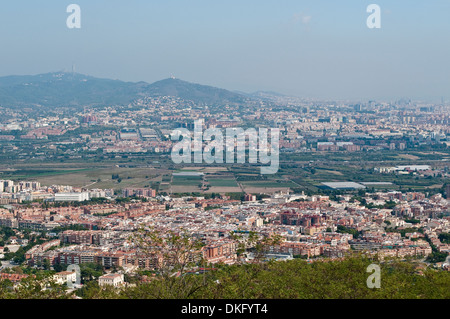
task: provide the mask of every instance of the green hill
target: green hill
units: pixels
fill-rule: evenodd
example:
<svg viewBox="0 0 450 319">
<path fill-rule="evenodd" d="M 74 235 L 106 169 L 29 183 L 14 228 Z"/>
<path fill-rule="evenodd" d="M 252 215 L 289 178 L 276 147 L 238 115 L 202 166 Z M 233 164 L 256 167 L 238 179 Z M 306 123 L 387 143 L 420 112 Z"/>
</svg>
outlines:
<svg viewBox="0 0 450 319">
<path fill-rule="evenodd" d="M 128 105 L 140 97 L 171 96 L 192 101 L 197 104 L 202 105 L 219 106 L 236 103 L 243 104 L 251 99 L 240 94 L 234 93 L 226 90 L 204 85 L 196 84 L 172 78 L 149 84 L 145 82 L 125 82 L 117 80 L 103 79 L 76 73 L 57 72 L 28 76 L 12 76 L 0 77 L 0 105 L 4 107 L 42 107 L 46 108 L 96 106 L 109 105 Z"/>
</svg>

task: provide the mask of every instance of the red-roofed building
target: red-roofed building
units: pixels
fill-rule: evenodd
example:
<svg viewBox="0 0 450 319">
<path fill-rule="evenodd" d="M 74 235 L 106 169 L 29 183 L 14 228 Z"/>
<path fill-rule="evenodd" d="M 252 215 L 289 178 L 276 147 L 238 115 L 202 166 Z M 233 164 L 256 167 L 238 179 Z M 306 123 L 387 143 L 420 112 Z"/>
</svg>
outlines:
<svg viewBox="0 0 450 319">
<path fill-rule="evenodd" d="M 9 280 L 14 283 L 18 283 L 19 282 L 23 279 L 28 277 L 28 275 L 14 274 L 4 273 L 0 273 L 0 280 Z"/>
</svg>

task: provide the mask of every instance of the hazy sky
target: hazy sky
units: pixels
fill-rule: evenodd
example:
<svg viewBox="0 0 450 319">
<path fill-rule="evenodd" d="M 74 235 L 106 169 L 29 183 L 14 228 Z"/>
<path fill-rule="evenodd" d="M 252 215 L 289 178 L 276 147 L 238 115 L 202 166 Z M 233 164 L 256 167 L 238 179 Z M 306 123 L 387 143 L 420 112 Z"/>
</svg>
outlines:
<svg viewBox="0 0 450 319">
<path fill-rule="evenodd" d="M 0 7 L 0 76 L 16 74 L 34 74 L 71 69 L 72 63 L 76 64 L 76 71 L 94 76 L 124 80 L 153 82 L 173 75 L 183 80 L 235 90 L 246 91 L 269 90 L 302 97 L 333 98 L 391 99 L 404 97 L 450 99 L 450 0 L 338 0 L 152 0 L 71 0 L 16 0 L 1 2 Z M 68 29 L 66 8 L 71 2 L 81 6 L 81 29 Z M 374 3 L 381 6 L 381 29 L 369 29 L 366 25 L 368 5 Z"/>
</svg>

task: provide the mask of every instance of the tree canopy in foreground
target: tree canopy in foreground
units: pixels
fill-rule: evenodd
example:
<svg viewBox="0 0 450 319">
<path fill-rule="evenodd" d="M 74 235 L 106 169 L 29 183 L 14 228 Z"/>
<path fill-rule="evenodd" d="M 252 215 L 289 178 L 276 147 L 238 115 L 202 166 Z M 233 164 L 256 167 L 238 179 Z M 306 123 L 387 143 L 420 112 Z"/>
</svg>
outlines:
<svg viewBox="0 0 450 319">
<path fill-rule="evenodd" d="M 450 272 L 422 267 L 416 263 L 392 260 L 381 263 L 362 256 L 358 256 L 334 261 L 316 261 L 312 263 L 298 259 L 288 261 L 226 266 L 217 264 L 215 269 L 202 274 L 194 274 L 186 273 L 180 277 L 155 276 L 150 282 L 135 281 L 135 285 L 118 289 L 108 288 L 100 288 L 94 280 L 76 292 L 78 296 L 87 299 L 152 299 L 156 298 L 195 299 L 360 299 L 450 299 Z M 27 284 L 14 290 L 5 280 L 0 285 L 0 298 L 39 298 L 73 298 L 73 294 L 56 288 L 41 292 L 37 284 L 32 284 L 32 279 L 27 278 Z M 372 262 L 381 266 L 381 288 L 367 288 L 367 278 L 372 274 L 367 272 L 367 268 Z"/>
</svg>

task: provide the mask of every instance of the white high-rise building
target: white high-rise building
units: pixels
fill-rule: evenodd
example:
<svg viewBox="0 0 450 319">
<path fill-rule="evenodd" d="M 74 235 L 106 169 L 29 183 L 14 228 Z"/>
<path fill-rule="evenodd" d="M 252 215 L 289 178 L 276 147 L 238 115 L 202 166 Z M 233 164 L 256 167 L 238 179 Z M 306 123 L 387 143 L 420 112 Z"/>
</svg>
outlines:
<svg viewBox="0 0 450 319">
<path fill-rule="evenodd" d="M 6 188 L 11 187 L 14 185 L 14 182 L 10 180 L 0 180 L 0 192 L 5 192 L 6 190 Z"/>
</svg>

